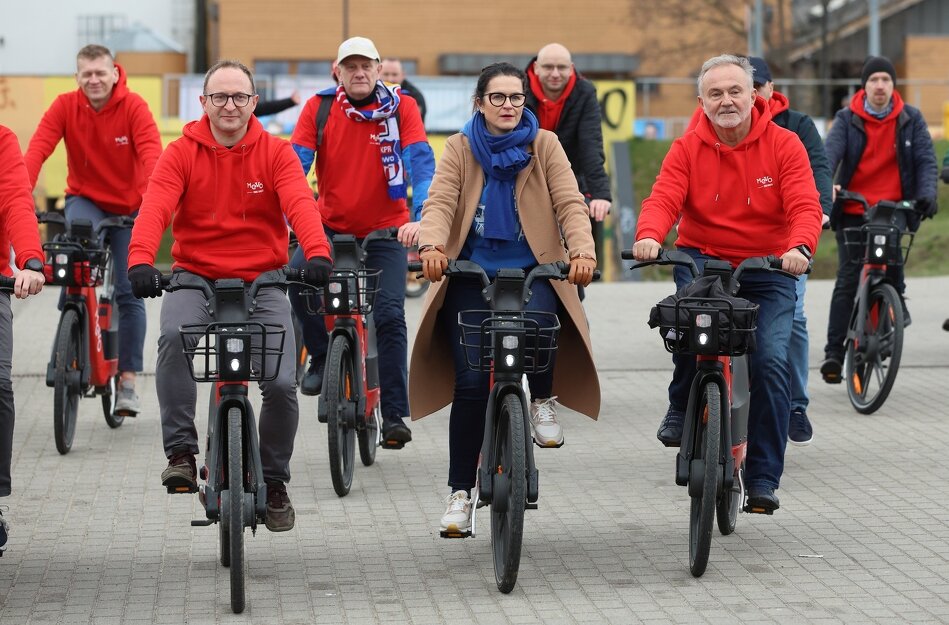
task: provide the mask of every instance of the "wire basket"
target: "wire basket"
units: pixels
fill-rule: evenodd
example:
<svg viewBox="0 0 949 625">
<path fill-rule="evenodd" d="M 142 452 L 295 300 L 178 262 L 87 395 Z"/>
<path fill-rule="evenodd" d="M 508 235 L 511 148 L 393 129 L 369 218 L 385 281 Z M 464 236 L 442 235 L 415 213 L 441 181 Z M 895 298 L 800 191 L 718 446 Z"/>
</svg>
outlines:
<svg viewBox="0 0 949 625">
<path fill-rule="evenodd" d="M 231 323 L 213 322 L 209 324 L 185 324 L 180 327 L 180 335 L 193 380 L 200 382 L 210 382 L 269 381 L 275 379 L 279 371 L 284 349 L 286 330 L 282 325 L 253 322 Z"/>
<path fill-rule="evenodd" d="M 656 305 L 659 315 L 659 330 L 667 351 L 679 354 L 726 355 L 735 356 L 753 352 L 756 347 L 755 331 L 759 305 L 737 306 L 731 299 L 687 297 L 678 299 L 674 304 L 661 302 Z"/>
<path fill-rule="evenodd" d="M 106 268 L 111 258 L 111 253 L 108 248 L 97 248 L 83 247 L 80 243 L 65 241 L 53 241 L 42 244 L 47 258 L 46 264 L 51 267 L 50 278 L 48 283 L 55 286 L 76 287 L 93 287 L 102 285 L 106 274 Z"/>
<path fill-rule="evenodd" d="M 914 233 L 891 224 L 882 224 L 870 223 L 859 227 L 847 228 L 843 230 L 845 247 L 849 261 L 856 264 L 875 264 L 891 266 L 901 266 L 907 261 L 914 237 Z"/>
<path fill-rule="evenodd" d="M 379 289 L 379 281 L 382 271 L 374 269 L 344 270 L 335 269 L 331 275 L 327 286 L 323 288 L 323 302 L 319 312 L 326 315 L 343 314 L 369 314 L 372 310 L 375 297 Z"/>
<path fill-rule="evenodd" d="M 547 312 L 535 312 L 531 311 L 502 316 L 488 310 L 469 310 L 458 312 L 458 323 L 461 330 L 460 342 L 464 349 L 468 368 L 475 371 L 489 372 L 505 366 L 518 368 L 522 363 L 522 373 L 533 374 L 550 370 L 557 347 L 557 341 L 561 325 L 556 314 Z M 501 362 L 495 363 L 497 350 L 503 351 Z M 506 360 L 510 354 L 515 360 Z"/>
</svg>

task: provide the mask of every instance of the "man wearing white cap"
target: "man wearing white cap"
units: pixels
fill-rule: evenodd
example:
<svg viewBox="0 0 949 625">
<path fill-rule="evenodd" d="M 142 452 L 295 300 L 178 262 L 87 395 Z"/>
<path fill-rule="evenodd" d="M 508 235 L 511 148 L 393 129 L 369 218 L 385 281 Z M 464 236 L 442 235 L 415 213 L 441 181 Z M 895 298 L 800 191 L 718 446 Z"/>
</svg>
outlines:
<svg viewBox="0 0 949 625">
<path fill-rule="evenodd" d="M 404 311 L 404 288 L 407 263 L 404 247 L 417 244 L 420 213 L 434 172 L 435 161 L 415 99 L 402 96 L 399 85 L 386 85 L 380 78 L 381 58 L 373 42 L 365 37 L 353 37 L 340 44 L 336 61 L 339 86 L 320 92 L 306 102 L 291 140 L 307 174 L 315 159 L 319 194 L 318 203 L 327 235 L 350 234 L 362 239 L 373 230 L 395 226 L 400 228 L 398 240 L 373 240 L 368 247 L 367 269 L 381 270 L 373 312 L 377 332 L 384 448 L 399 449 L 412 439 L 403 419 L 409 415 L 407 391 L 407 341 Z M 311 356 L 310 366 L 301 384 L 302 394 L 319 395 L 328 340 L 322 317 L 309 311 L 298 290 L 290 288 L 291 302 L 304 327 L 304 341 Z M 412 182 L 414 221 L 410 221 L 405 192 Z M 411 172 L 411 180 L 406 179 L 406 171 Z"/>
</svg>

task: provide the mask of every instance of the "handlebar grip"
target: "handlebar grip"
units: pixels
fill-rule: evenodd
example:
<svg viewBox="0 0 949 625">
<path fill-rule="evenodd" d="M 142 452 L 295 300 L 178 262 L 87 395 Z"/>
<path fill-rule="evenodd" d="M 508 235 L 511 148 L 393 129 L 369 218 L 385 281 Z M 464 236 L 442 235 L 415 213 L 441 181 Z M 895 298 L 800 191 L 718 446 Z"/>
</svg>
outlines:
<svg viewBox="0 0 949 625">
<path fill-rule="evenodd" d="M 621 259 L 626 260 L 635 260 L 635 259 L 633 255 L 632 250 L 622 250 L 621 253 Z"/>
<path fill-rule="evenodd" d="M 423 266 L 421 262 L 418 261 L 408 262 L 408 272 L 412 272 L 417 273 L 423 271 Z"/>
<path fill-rule="evenodd" d="M 12 290 L 15 284 L 15 277 L 9 276 L 0 276 L 0 290 Z"/>
</svg>

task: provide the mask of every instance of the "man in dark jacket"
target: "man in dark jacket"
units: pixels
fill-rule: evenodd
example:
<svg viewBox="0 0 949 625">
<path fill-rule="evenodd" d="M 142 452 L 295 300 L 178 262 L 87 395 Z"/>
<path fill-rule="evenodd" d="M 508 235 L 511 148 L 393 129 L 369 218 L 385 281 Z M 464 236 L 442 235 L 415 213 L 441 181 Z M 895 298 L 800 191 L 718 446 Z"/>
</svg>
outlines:
<svg viewBox="0 0 949 625">
<path fill-rule="evenodd" d="M 420 90 L 406 78 L 401 61 L 395 58 L 382 59 L 382 67 L 380 73 L 380 77 L 383 81 L 400 85 L 404 94 L 411 96 L 417 103 L 423 123 L 427 112 L 425 100 Z"/>
<path fill-rule="evenodd" d="M 605 170 L 600 110 L 594 85 L 575 71 L 569 51 L 562 44 L 552 43 L 542 48 L 526 70 L 530 84 L 526 104 L 536 115 L 542 128 L 556 133 L 569 159 L 581 192 L 588 200 L 598 258 L 602 258 L 602 223 L 611 206 L 610 180 Z"/>
<path fill-rule="evenodd" d="M 895 88 L 895 68 L 886 57 L 869 57 L 865 63 L 861 77 L 863 88 L 854 95 L 849 107 L 838 112 L 824 146 L 832 169 L 836 173 L 836 187 L 863 194 L 871 207 L 880 200 L 915 200 L 917 212 L 921 218 L 932 217 L 937 212 L 937 161 L 928 128 L 919 110 L 905 103 Z M 840 383 L 846 333 L 854 298 L 859 282 L 861 265 L 850 262 L 844 239 L 844 229 L 863 225 L 864 210 L 861 204 L 837 201 L 833 207 L 830 223 L 835 232 L 838 246 L 838 272 L 831 303 L 825 357 L 820 370 L 826 383 Z M 905 289 L 902 266 L 893 266 L 887 272 L 902 296 Z M 903 300 L 905 326 L 909 324 L 910 317 Z"/>
<path fill-rule="evenodd" d="M 775 90 L 770 70 L 766 62 L 761 57 L 748 57 L 754 71 L 754 86 L 759 96 L 768 102 L 775 123 L 796 133 L 806 149 L 814 177 L 826 223 L 832 209 L 832 175 L 818 130 L 810 117 L 798 111 L 790 109 L 787 97 Z M 788 435 L 789 442 L 796 445 L 808 445 L 813 437 L 813 430 L 807 415 L 809 397 L 807 392 L 809 343 L 806 317 L 803 312 L 807 273 L 800 275 L 797 284 L 797 298 L 788 353 L 791 376 L 791 411 Z"/>
</svg>

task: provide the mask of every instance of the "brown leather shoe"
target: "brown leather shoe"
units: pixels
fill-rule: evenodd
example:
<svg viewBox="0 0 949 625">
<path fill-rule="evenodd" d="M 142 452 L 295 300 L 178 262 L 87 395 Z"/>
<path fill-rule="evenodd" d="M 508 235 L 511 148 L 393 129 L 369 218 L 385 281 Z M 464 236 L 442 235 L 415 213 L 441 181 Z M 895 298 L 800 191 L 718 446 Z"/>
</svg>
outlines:
<svg viewBox="0 0 949 625">
<path fill-rule="evenodd" d="M 295 526 L 295 512 L 288 496 L 285 484 L 281 482 L 267 482 L 267 504 L 265 524 L 268 530 L 275 532 L 289 531 Z"/>
</svg>

